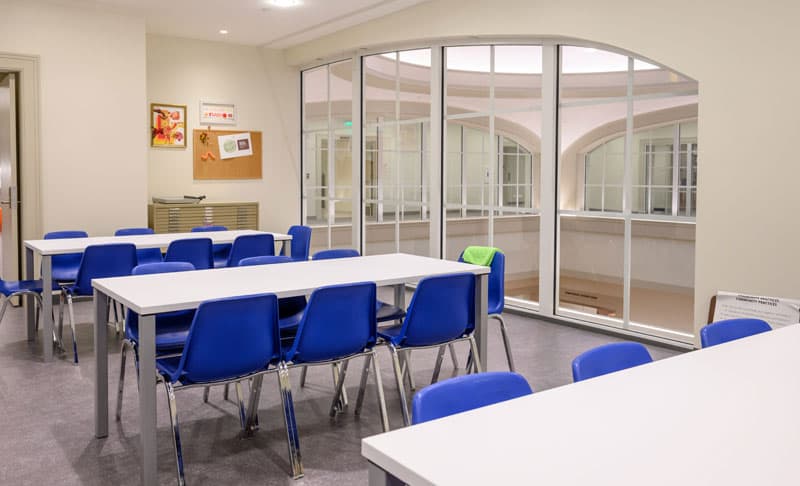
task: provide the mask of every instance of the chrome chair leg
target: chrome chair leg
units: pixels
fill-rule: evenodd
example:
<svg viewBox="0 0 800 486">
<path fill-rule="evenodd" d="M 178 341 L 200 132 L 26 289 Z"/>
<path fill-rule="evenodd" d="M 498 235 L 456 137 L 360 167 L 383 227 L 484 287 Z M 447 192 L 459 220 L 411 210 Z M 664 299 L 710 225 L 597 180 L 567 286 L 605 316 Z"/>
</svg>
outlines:
<svg viewBox="0 0 800 486">
<path fill-rule="evenodd" d="M 257 413 L 263 379 L 263 375 L 256 375 L 253 379 L 247 407 L 246 433 L 249 434 L 258 429 Z"/>
<path fill-rule="evenodd" d="M 300 386 L 302 389 L 305 385 L 308 368 L 307 366 L 303 366 L 301 370 L 300 382 Z"/>
<path fill-rule="evenodd" d="M 74 311 L 73 306 L 73 302 L 71 294 L 67 294 L 67 299 L 71 330 L 72 334 L 73 347 L 74 359 L 74 364 L 77 365 L 79 361 L 78 362 L 77 340 L 75 326 Z"/>
<path fill-rule="evenodd" d="M 126 358 L 126 354 L 128 346 L 128 341 L 122 339 L 120 353 L 120 369 L 117 398 L 116 411 L 116 421 L 121 422 L 121 415 L 124 385 Z"/>
<path fill-rule="evenodd" d="M 298 429 L 295 418 L 288 370 L 285 363 L 281 362 L 278 369 L 279 382 L 285 427 L 286 428 L 288 449 L 293 479 L 298 479 L 304 476 L 300 450 Z"/>
<path fill-rule="evenodd" d="M 226 401 L 229 401 L 229 384 L 226 383 L 224 387 L 223 399 Z"/>
<path fill-rule="evenodd" d="M 339 410 L 343 410 L 348 404 L 348 398 L 347 394 L 346 389 L 342 388 L 340 392 L 336 396 L 340 403 L 339 406 Z M 338 388 L 339 363 L 334 363 L 330 366 L 332 367 L 332 371 L 334 388 Z"/>
<path fill-rule="evenodd" d="M 459 368 L 459 364 L 456 353 L 455 348 L 453 343 L 449 343 L 448 346 L 449 349 L 454 370 L 460 369 Z"/>
<path fill-rule="evenodd" d="M 0 308 L 0 323 L 2 323 L 2 320 L 6 311 L 7 307 L 9 303 L 9 298 L 2 296 L 3 300 L 3 304 Z"/>
<path fill-rule="evenodd" d="M 405 357 L 405 361 L 404 363 L 405 367 L 405 371 L 407 374 L 408 381 L 409 383 L 409 387 L 412 392 L 416 390 L 415 379 L 414 381 L 413 373 L 411 365 L 411 349 L 409 349 L 404 353 Z"/>
<path fill-rule="evenodd" d="M 342 412 L 347 405 L 346 401 L 342 398 L 344 391 L 344 383 L 348 366 L 350 360 L 348 359 L 341 363 L 341 369 L 335 382 L 336 386 L 335 393 L 329 412 L 329 417 L 335 417 L 338 412 Z"/>
<path fill-rule="evenodd" d="M 183 463 L 181 442 L 178 422 L 177 417 L 177 410 L 173 385 L 166 380 L 164 381 L 167 394 L 172 434 L 174 452 L 176 461 L 177 473 L 177 477 L 179 486 L 185 486 L 184 468 Z"/>
<path fill-rule="evenodd" d="M 208 403 L 210 388 L 211 387 L 208 386 L 204 387 L 203 397 L 203 401 L 204 403 Z"/>
<path fill-rule="evenodd" d="M 239 411 L 240 425 L 243 432 L 246 432 L 247 423 L 247 419 L 244 402 L 241 383 L 240 381 L 236 381 L 234 385 L 238 403 Z"/>
<path fill-rule="evenodd" d="M 382 379 L 378 362 L 377 355 L 375 355 L 375 350 L 373 350 L 370 357 L 373 365 L 377 394 L 383 430 L 384 432 L 388 432 L 390 430 L 390 426 L 387 409 Z"/>
<path fill-rule="evenodd" d="M 356 406 L 354 411 L 354 415 L 359 416 L 362 407 L 369 370 L 372 358 L 372 354 L 367 354 L 364 359 L 359 389 L 357 397 Z"/>
<path fill-rule="evenodd" d="M 432 375 L 431 384 L 435 384 L 438 380 L 445 352 L 447 348 L 443 345 L 438 348 L 438 352 L 433 373 Z"/>
<path fill-rule="evenodd" d="M 511 350 L 510 342 L 507 331 L 506 325 L 503 317 L 499 314 L 494 314 L 489 316 L 491 318 L 495 318 L 499 323 L 507 360 L 510 371 L 515 372 L 515 367 Z"/>
<path fill-rule="evenodd" d="M 65 299 L 64 293 L 63 292 L 59 294 L 59 307 L 58 330 L 58 339 L 60 348 L 64 351 L 63 340 L 63 323 Z"/>
<path fill-rule="evenodd" d="M 472 334 L 468 337 L 471 349 L 471 354 L 473 358 L 473 362 L 477 373 L 482 373 L 483 371 L 481 364 L 480 358 L 478 352 L 477 345 L 474 337 Z"/>
<path fill-rule="evenodd" d="M 388 345 L 390 351 L 393 364 L 396 382 L 401 403 L 401 408 L 404 425 L 410 425 L 410 420 L 405 390 L 403 372 L 401 368 L 400 361 L 398 354 L 398 350 L 391 344 Z"/>
</svg>

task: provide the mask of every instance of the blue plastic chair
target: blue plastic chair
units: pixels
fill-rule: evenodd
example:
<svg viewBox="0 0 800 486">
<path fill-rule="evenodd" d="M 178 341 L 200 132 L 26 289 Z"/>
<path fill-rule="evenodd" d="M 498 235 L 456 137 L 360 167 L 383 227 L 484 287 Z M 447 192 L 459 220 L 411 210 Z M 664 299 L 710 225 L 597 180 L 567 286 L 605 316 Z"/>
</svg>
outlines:
<svg viewBox="0 0 800 486">
<path fill-rule="evenodd" d="M 315 253 L 312 258 L 314 260 L 322 260 L 331 259 L 346 258 L 359 257 L 361 253 L 354 249 L 325 249 L 327 250 L 322 250 Z"/>
<path fill-rule="evenodd" d="M 738 318 L 719 321 L 705 326 L 700 330 L 701 346 L 704 348 L 717 345 L 772 330 L 771 326 L 766 322 L 760 319 L 748 318 Z"/>
<path fill-rule="evenodd" d="M 279 326 L 282 338 L 294 335 L 302 317 L 307 304 L 306 296 L 297 296 L 279 299 Z M 268 255 L 270 256 L 260 256 L 245 258 L 239 261 L 239 266 L 250 266 L 272 264 L 289 263 L 293 261 L 292 257 Z"/>
<path fill-rule="evenodd" d="M 369 367 L 372 363 L 376 384 L 381 417 L 384 431 L 389 431 L 389 425 L 379 367 L 374 348 L 377 338 L 377 328 L 375 318 L 375 305 L 376 285 L 371 282 L 364 282 L 318 288 L 311 295 L 294 339 L 290 346 L 284 352 L 284 361 L 292 366 L 326 365 L 330 364 L 334 365 L 334 376 L 335 394 L 330 409 L 330 416 L 334 417 L 338 411 L 342 410 L 344 405 L 343 388 L 349 361 L 355 357 L 365 356 L 361 379 L 361 383 L 355 413 L 360 414 Z"/>
<path fill-rule="evenodd" d="M 82 253 L 70 253 L 72 254 L 54 255 L 51 257 L 53 282 L 57 283 L 70 282 L 74 282 L 77 277 L 78 268 L 80 265 Z M 44 236 L 44 240 L 55 239 L 82 238 L 88 237 L 88 233 L 84 231 L 74 230 L 48 232 Z"/>
<path fill-rule="evenodd" d="M 184 345 L 195 313 L 194 309 L 161 314 L 156 316 L 155 343 L 157 357 L 173 354 L 180 354 Z M 116 416 L 117 421 L 121 421 L 121 409 L 123 396 L 126 358 L 126 353 L 129 348 L 133 351 L 135 367 L 138 377 L 138 314 L 128 310 L 126 322 L 125 337 L 122 341 L 120 353 L 120 375 L 118 389 Z M 194 270 L 193 264 L 183 262 L 159 262 L 157 263 L 142 264 L 133 268 L 132 275 L 144 275 L 188 271 Z"/>
<path fill-rule="evenodd" d="M 239 400 L 239 418 L 243 428 L 247 422 L 247 415 L 242 396 L 241 381 L 254 376 L 254 387 L 257 378 L 259 390 L 262 373 L 278 371 L 280 377 L 279 381 L 290 452 L 290 460 L 295 478 L 302 476 L 302 470 L 288 377 L 285 366 L 281 364 L 281 351 L 278 327 L 278 302 L 274 294 L 259 295 L 229 298 L 204 302 L 198 307 L 189 331 L 182 355 L 158 359 L 156 363 L 157 370 L 165 385 L 172 429 L 178 479 L 179 484 L 185 484 L 182 452 L 175 397 L 175 392 L 199 386 L 234 383 Z"/>
<path fill-rule="evenodd" d="M 467 375 L 456 377 L 433 384 L 416 393 L 412 401 L 412 424 L 417 424 L 532 394 L 532 390 L 526 379 L 522 375 L 512 372 L 487 372 L 478 374 Z"/>
<path fill-rule="evenodd" d="M 41 280 L 32 280 L 8 281 L 0 279 L 0 293 L 3 297 L 3 302 L 0 308 L 0 324 L 2 320 L 9 304 L 9 300 L 13 297 L 29 295 L 33 296 L 40 312 L 42 308 L 42 286 L 43 284 Z M 36 322 L 38 328 L 38 318 Z"/>
<path fill-rule="evenodd" d="M 138 265 L 153 263 L 159 263 L 163 260 L 160 248 L 144 248 L 142 249 L 137 249 L 137 259 Z M 147 235 L 154 234 L 154 230 L 151 228 L 122 228 L 124 229 L 119 229 L 115 232 L 115 236 Z"/>
<path fill-rule="evenodd" d="M 510 340 L 507 332 L 507 328 L 502 313 L 504 309 L 504 282 L 505 256 L 501 251 L 497 251 L 494 256 L 490 266 L 490 273 L 488 279 L 488 318 L 496 319 L 499 323 L 508 365 L 511 372 L 515 371 L 515 367 L 511 350 Z M 458 261 L 463 263 L 463 251 Z M 470 366 L 468 358 L 468 367 Z"/>
<path fill-rule="evenodd" d="M 652 357 L 644 345 L 634 342 L 620 342 L 599 346 L 583 353 L 574 359 L 572 363 L 573 382 L 581 381 L 622 370 L 649 363 L 653 361 Z"/>
<path fill-rule="evenodd" d="M 74 363 L 78 365 L 78 358 L 73 301 L 73 296 L 93 296 L 91 281 L 95 279 L 130 275 L 137 262 L 136 247 L 132 244 L 123 243 L 119 244 L 95 245 L 86 246 L 78 271 L 75 282 L 61 285 L 61 296 L 59 310 L 59 338 L 63 329 L 63 308 L 64 300 L 67 301 L 73 343 Z"/>
<path fill-rule="evenodd" d="M 229 254 L 232 247 L 232 243 L 221 243 L 219 244 L 214 244 L 212 250 L 213 253 L 214 267 L 225 267 Z M 193 227 L 190 232 L 202 232 L 223 231 L 227 231 L 228 227 L 217 225 L 211 225 L 207 226 Z"/>
<path fill-rule="evenodd" d="M 391 353 L 405 425 L 409 425 L 409 414 L 406 399 L 404 380 L 406 374 L 410 377 L 407 358 L 404 366 L 401 367 L 399 352 L 405 352 L 406 357 L 411 349 L 438 347 L 439 351 L 433 376 L 432 383 L 437 382 L 446 344 L 464 340 L 468 340 L 474 359 L 474 367 L 479 374 L 482 370 L 481 363 L 473 335 L 475 323 L 475 276 L 470 272 L 424 278 L 420 281 L 413 296 L 402 324 L 379 330 L 379 336 L 386 342 Z"/>
<path fill-rule="evenodd" d="M 291 258 L 295 261 L 307 261 L 309 257 L 310 245 L 312 230 L 310 227 L 301 225 L 294 225 L 289 228 L 288 233 L 292 237 L 291 244 Z M 284 243 L 281 250 L 281 255 L 286 255 L 286 244 Z"/>
<path fill-rule="evenodd" d="M 275 254 L 275 245 L 273 235 L 268 233 L 256 234 L 238 236 L 234 241 L 225 266 L 230 267 L 238 266 L 240 259 L 258 256 L 271 256 Z"/>
<path fill-rule="evenodd" d="M 164 258 L 164 262 L 185 262 L 190 263 L 194 266 L 196 270 L 201 270 L 214 268 L 214 261 L 212 251 L 212 240 L 209 238 L 190 238 L 172 241 L 168 247 L 167 251 Z"/>
</svg>

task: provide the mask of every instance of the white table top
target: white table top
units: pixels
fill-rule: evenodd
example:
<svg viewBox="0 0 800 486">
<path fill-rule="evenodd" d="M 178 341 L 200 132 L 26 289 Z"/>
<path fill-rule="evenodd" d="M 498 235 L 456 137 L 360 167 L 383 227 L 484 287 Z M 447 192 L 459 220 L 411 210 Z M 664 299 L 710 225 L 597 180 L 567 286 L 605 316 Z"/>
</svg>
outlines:
<svg viewBox="0 0 800 486">
<path fill-rule="evenodd" d="M 115 236 L 79 238 L 28 240 L 24 241 L 25 246 L 42 255 L 54 255 L 84 251 L 87 246 L 120 243 L 132 243 L 138 248 L 165 248 L 174 240 L 190 238 L 210 238 L 213 243 L 232 243 L 238 236 L 254 234 L 263 234 L 267 232 L 252 230 L 232 230 L 226 231 L 176 233 L 164 233 L 145 235 Z M 292 240 L 291 236 L 286 234 L 272 233 L 276 241 Z"/>
<path fill-rule="evenodd" d="M 362 454 L 373 463 L 411 485 L 480 485 L 491 484 L 592 485 L 795 485 L 800 484 L 800 351 L 800 324 L 676 357 L 548 391 L 362 440 Z"/>
<path fill-rule="evenodd" d="M 201 270 L 197 271 L 100 279 L 93 280 L 93 286 L 139 314 L 150 314 L 195 308 L 205 300 L 269 292 L 284 297 L 308 294 L 318 287 L 363 281 L 371 281 L 380 286 L 414 282 L 428 276 L 462 272 L 471 272 L 477 275 L 489 273 L 490 268 L 457 262 L 404 254 L 381 255 L 267 265 Z"/>
</svg>

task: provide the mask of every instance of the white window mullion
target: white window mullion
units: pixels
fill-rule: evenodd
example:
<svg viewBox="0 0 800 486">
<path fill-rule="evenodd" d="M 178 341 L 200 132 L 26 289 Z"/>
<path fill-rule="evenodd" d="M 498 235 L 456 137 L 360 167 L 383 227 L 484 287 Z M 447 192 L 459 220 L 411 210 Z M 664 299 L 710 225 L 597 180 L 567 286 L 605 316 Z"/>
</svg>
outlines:
<svg viewBox="0 0 800 486">
<path fill-rule="evenodd" d="M 631 233 L 632 223 L 631 218 L 632 186 L 632 166 L 633 112 L 633 102 L 634 62 L 633 58 L 629 56 L 628 61 L 627 95 L 628 97 L 627 108 L 623 174 L 622 209 L 624 221 L 623 268 L 623 328 L 628 330 L 630 323 L 630 300 L 631 290 L 630 286 L 631 266 Z"/>
<path fill-rule="evenodd" d="M 498 159 L 497 152 L 497 138 L 495 132 L 495 117 L 494 113 L 495 107 L 495 46 L 490 46 L 490 84 L 489 88 L 490 106 L 489 131 L 489 139 L 490 143 L 489 152 L 489 160 L 492 161 L 488 166 L 489 172 L 489 179 L 488 183 L 489 191 L 489 198 L 488 205 L 489 211 L 488 218 L 488 246 L 494 246 L 494 215 L 497 204 L 495 193 L 495 187 L 497 180 L 495 173 Z"/>
<path fill-rule="evenodd" d="M 431 95 L 430 118 L 430 141 L 428 145 L 429 151 L 428 183 L 429 213 L 429 256 L 436 258 L 444 257 L 442 250 L 443 246 L 442 221 L 445 217 L 444 212 L 445 203 L 443 193 L 444 181 L 446 181 L 446 156 L 443 151 L 443 138 L 447 135 L 443 131 L 442 106 L 443 98 L 442 85 L 443 65 L 443 47 L 434 45 L 431 49 L 431 68 L 430 91 Z"/>
<path fill-rule="evenodd" d="M 679 215 L 679 196 L 680 180 L 679 176 L 680 170 L 680 156 L 681 152 L 680 139 L 680 124 L 676 123 L 674 128 L 673 145 L 673 149 L 672 153 L 673 157 L 672 164 L 673 168 L 672 187 L 672 209 L 671 213 L 673 217 Z"/>
<path fill-rule="evenodd" d="M 351 60 L 351 87 L 352 91 L 351 114 L 351 225 L 352 232 L 351 239 L 353 248 L 359 248 L 363 255 L 365 248 L 363 240 L 364 228 L 364 215 L 363 192 L 364 188 L 363 179 L 363 167 L 365 139 L 362 135 L 363 131 L 361 94 L 362 66 L 358 55 L 354 55 Z"/>
<path fill-rule="evenodd" d="M 557 164 L 559 147 L 557 138 L 558 86 L 558 45 L 546 42 L 542 47 L 542 121 L 540 175 L 540 235 L 550 235 L 539 238 L 539 310 L 543 315 L 554 316 L 559 289 L 557 249 L 552 231 L 559 235 L 559 225 L 557 191 Z"/>
</svg>

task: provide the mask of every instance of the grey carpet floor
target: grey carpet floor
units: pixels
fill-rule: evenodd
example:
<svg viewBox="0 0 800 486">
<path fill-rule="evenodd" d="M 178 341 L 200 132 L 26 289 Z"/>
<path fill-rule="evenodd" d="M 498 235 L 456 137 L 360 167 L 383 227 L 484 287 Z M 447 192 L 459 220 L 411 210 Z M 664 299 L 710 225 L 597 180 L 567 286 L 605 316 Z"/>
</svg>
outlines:
<svg viewBox="0 0 800 486">
<path fill-rule="evenodd" d="M 42 363 L 40 342 L 30 343 L 26 340 L 22 308 L 10 309 L 0 327 L 0 484 L 5 485 L 133 485 L 139 483 L 138 399 L 133 364 L 129 358 L 121 423 L 113 421 L 115 394 L 110 397 L 112 419 L 108 438 L 100 440 L 93 438 L 93 360 L 91 303 L 76 304 L 80 366 L 72 366 L 70 353 L 59 355 L 53 363 Z M 252 438 L 240 439 L 236 405 L 223 400 L 221 387 L 212 389 L 209 403 L 203 403 L 201 389 L 177 393 L 178 414 L 182 435 L 187 483 L 197 485 L 308 485 L 367 484 L 367 464 L 360 454 L 360 439 L 381 432 L 373 380 L 369 381 L 364 410 L 359 418 L 352 413 L 362 363 L 353 361 L 345 383 L 352 403 L 350 409 L 333 420 L 327 415 L 333 393 L 330 367 L 310 367 L 306 388 L 299 388 L 299 369 L 291 371 L 293 393 L 306 477 L 294 482 L 290 477 L 276 375 L 266 376 L 259 409 L 260 429 Z M 507 320 L 517 367 L 537 392 L 571 383 L 570 361 L 583 350 L 619 339 L 602 334 L 509 314 Z M 161 484 L 175 484 L 175 470 L 164 387 L 158 387 L 158 440 L 159 478 Z M 402 423 L 396 387 L 387 350 L 379 350 L 380 362 L 392 426 L 397 428 Z M 418 387 L 430 381 L 436 350 L 414 352 L 413 371 Z M 491 322 L 489 370 L 505 370 L 505 360 L 498 327 Z M 119 370 L 119 340 L 110 332 L 109 390 L 116 390 Z M 648 345 L 655 360 L 675 355 L 679 351 Z M 466 344 L 459 344 L 459 359 L 463 368 L 466 357 Z M 453 375 L 452 365 L 446 359 L 442 378 Z M 63 337 L 69 339 L 68 327 Z"/>
</svg>

